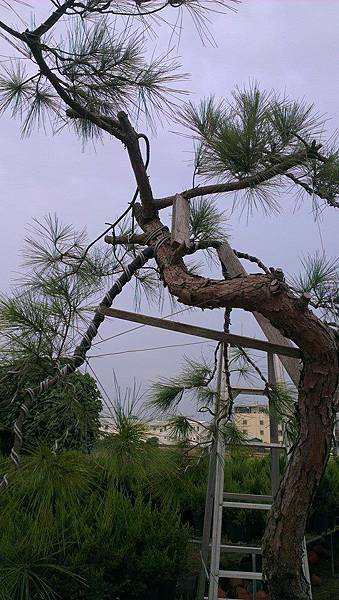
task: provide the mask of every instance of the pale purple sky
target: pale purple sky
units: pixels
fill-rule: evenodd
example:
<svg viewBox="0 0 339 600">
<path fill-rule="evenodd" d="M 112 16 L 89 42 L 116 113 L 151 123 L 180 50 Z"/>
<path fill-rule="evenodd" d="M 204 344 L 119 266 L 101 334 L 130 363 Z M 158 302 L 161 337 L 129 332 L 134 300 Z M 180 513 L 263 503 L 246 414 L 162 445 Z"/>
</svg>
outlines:
<svg viewBox="0 0 339 600">
<path fill-rule="evenodd" d="M 339 21 L 339 2 L 335 0 L 244 0 L 236 12 L 212 17 L 212 29 L 218 47 L 203 47 L 191 21 L 186 22 L 179 50 L 184 69 L 193 75 L 189 86 L 194 100 L 211 93 L 227 98 L 236 85 L 243 85 L 254 79 L 264 88 L 284 92 L 292 98 L 304 98 L 329 118 L 328 131 L 333 134 L 339 123 L 338 31 Z M 98 144 L 95 149 L 89 144 L 83 152 L 80 143 L 72 133 L 65 131 L 55 137 L 37 131 L 28 139 L 21 139 L 18 122 L 12 121 L 7 113 L 1 119 L 1 145 L 0 176 L 2 195 L 0 206 L 1 235 L 0 240 L 0 290 L 7 290 L 11 279 L 17 275 L 25 229 L 33 216 L 40 219 L 49 212 L 58 214 L 61 220 L 81 228 L 86 226 L 90 237 L 95 237 L 103 228 L 105 222 L 113 220 L 126 205 L 135 189 L 126 154 L 119 142 L 106 139 L 103 145 Z M 290 273 L 298 271 L 299 256 L 321 248 L 321 235 L 329 256 L 338 252 L 337 215 L 333 208 L 325 210 L 319 222 L 315 223 L 309 198 L 297 211 L 292 195 L 285 194 L 283 198 L 284 209 L 281 215 L 266 217 L 258 212 L 248 221 L 235 213 L 231 218 L 233 247 L 256 255 L 270 265 L 280 266 Z M 110 394 L 112 387 L 112 368 L 124 386 L 134 377 L 143 384 L 161 375 L 168 376 L 174 373 L 183 356 L 189 352 L 196 357 L 207 351 L 207 344 L 191 347 L 95 359 L 92 365 Z M 188 164 L 191 142 L 170 132 L 178 127 L 165 125 L 154 135 L 150 134 L 152 146 L 152 158 L 149 171 L 155 196 L 168 195 L 190 186 L 192 170 Z M 98 352 L 107 353 L 137 348 L 198 341 L 187 336 L 145 328 L 98 346 Z M 221 329 L 222 323 L 222 310 L 202 313 L 184 313 L 183 320 Z M 261 335 L 249 316 L 237 311 L 232 330 L 247 335 Z M 127 329 L 130 325 L 111 320 L 104 325 L 104 336 Z M 31 0 L 31 4 L 45 15 L 49 5 L 48 0 Z M 133 307 L 126 289 L 117 302 L 118 307 Z M 225 210 L 232 205 L 232 194 L 218 200 Z M 145 306 L 142 310 L 156 314 L 156 309 Z M 8 13 L 0 9 L 1 19 L 8 18 Z M 1 53 L 9 50 L 1 42 Z"/>
</svg>

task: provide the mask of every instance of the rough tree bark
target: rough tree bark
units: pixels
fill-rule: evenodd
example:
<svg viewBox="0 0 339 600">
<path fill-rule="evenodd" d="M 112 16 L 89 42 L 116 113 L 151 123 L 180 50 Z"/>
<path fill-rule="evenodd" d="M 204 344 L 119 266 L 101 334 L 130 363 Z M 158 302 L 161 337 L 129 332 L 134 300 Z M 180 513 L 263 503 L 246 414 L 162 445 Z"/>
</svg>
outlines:
<svg viewBox="0 0 339 600">
<path fill-rule="evenodd" d="M 331 330 L 319 320 L 282 282 L 279 292 L 272 293 L 271 278 L 264 274 L 249 275 L 231 280 L 216 281 L 189 273 L 179 253 L 174 250 L 168 238 L 159 245 L 159 239 L 165 235 L 161 231 L 152 241 L 163 282 L 180 302 L 205 309 L 224 308 L 238 308 L 262 314 L 287 338 L 291 339 L 301 349 L 303 366 L 299 387 L 298 401 L 300 425 L 299 438 L 292 452 L 288 466 L 270 514 L 263 544 L 264 572 L 268 583 L 270 600 L 309 600 L 309 590 L 302 571 L 302 544 L 308 512 L 328 459 L 335 417 L 335 395 L 338 379 L 338 359 L 336 339 Z M 135 209 L 136 218 L 145 233 L 149 234 L 158 230 L 162 224 L 158 216 L 149 221 L 144 220 L 141 207 L 137 205 Z"/>
</svg>

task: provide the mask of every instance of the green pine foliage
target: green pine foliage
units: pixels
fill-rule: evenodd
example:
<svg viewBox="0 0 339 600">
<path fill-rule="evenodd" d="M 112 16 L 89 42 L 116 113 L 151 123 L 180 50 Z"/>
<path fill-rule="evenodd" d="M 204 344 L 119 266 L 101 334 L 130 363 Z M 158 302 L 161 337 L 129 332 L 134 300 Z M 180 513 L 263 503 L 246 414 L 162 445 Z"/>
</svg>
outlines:
<svg viewBox="0 0 339 600">
<path fill-rule="evenodd" d="M 50 69 L 57 71 L 70 98 L 79 103 L 94 114 L 115 118 L 118 111 L 125 110 L 136 119 L 141 112 L 152 124 L 155 116 L 161 112 L 162 116 L 171 113 L 176 100 L 184 91 L 175 84 L 187 79 L 187 75 L 181 72 L 179 62 L 168 54 L 148 58 L 145 49 L 144 37 L 135 27 L 133 31 L 129 25 L 117 27 L 107 14 L 91 19 L 72 19 L 68 21 L 67 34 L 64 38 L 57 40 L 50 35 L 45 47 L 44 57 Z M 50 124 L 54 130 L 59 130 L 69 121 L 83 139 L 102 136 L 101 130 L 87 120 L 80 118 L 68 119 L 62 102 L 52 86 L 44 76 L 27 68 L 24 58 L 28 57 L 27 49 L 21 44 L 19 53 L 9 66 L 4 67 L 0 80 L 0 113 L 10 109 L 12 117 L 21 119 L 23 135 L 29 135 L 35 127 L 45 127 Z"/>
<path fill-rule="evenodd" d="M 267 167 L 270 159 L 280 152 L 294 151 L 300 148 L 300 141 L 295 137 L 295 133 L 308 139 L 319 133 L 318 117 L 312 115 L 312 107 L 273 95 L 261 90 L 257 84 L 253 84 L 247 89 L 236 88 L 229 103 L 225 101 L 217 102 L 213 96 L 203 100 L 197 106 L 189 102 L 181 113 L 180 121 L 192 130 L 200 143 L 198 158 L 197 173 L 209 179 L 215 177 L 228 181 L 232 177 L 242 178 L 253 174 Z"/>
<path fill-rule="evenodd" d="M 141 598 L 168 581 L 174 581 L 184 568 L 188 531 L 180 522 L 179 512 L 160 500 L 154 504 L 144 490 L 142 476 L 134 488 L 122 489 L 117 480 L 108 479 L 105 465 L 106 457 L 100 455 L 89 457 L 76 452 L 53 453 L 48 448 L 42 448 L 24 459 L 23 466 L 14 483 L 0 498 L 3 525 L 0 537 L 0 577 L 3 584 L 13 600 L 40 598 L 69 598 L 76 593 L 89 600 L 111 597 L 118 593 L 122 599 Z"/>
<path fill-rule="evenodd" d="M 28 452 L 43 442 L 50 447 L 69 449 L 73 448 L 89 453 L 99 437 L 100 423 L 99 415 L 102 409 L 101 396 L 94 379 L 88 374 L 76 372 L 49 390 L 41 394 L 33 404 L 26 421 L 23 452 Z M 51 373 L 47 364 L 44 368 L 32 368 L 32 363 L 28 362 L 10 366 L 0 366 L 0 439 L 2 451 L 7 454 L 10 450 L 12 443 L 12 426 L 19 411 L 21 400 L 21 390 L 25 387 L 33 387 L 39 384 L 42 378 Z"/>
<path fill-rule="evenodd" d="M 317 252 L 312 255 L 310 254 L 301 259 L 301 269 L 300 273 L 291 279 L 291 284 L 296 291 L 301 294 L 306 292 L 311 294 L 311 302 L 313 307 L 320 310 L 321 316 L 327 320 L 338 324 L 339 318 L 339 258 L 328 258 L 324 252 Z"/>
<path fill-rule="evenodd" d="M 317 194 L 328 202 L 333 204 L 338 193 L 338 153 L 337 148 L 328 147 L 324 149 L 322 160 L 317 160 L 310 150 L 305 152 L 306 148 L 312 148 L 312 144 L 323 143 L 323 119 L 316 114 L 312 105 L 307 105 L 303 100 L 297 101 L 261 90 L 257 83 L 253 83 L 247 88 L 235 88 L 230 101 L 223 100 L 219 101 L 212 96 L 202 100 L 199 104 L 189 103 L 184 106 L 178 117 L 179 122 L 193 132 L 196 146 L 195 159 L 195 173 L 203 179 L 216 183 L 241 181 L 247 178 L 253 178 L 242 195 L 246 202 L 241 205 L 250 211 L 261 206 L 265 212 L 279 211 L 279 204 L 275 196 L 276 188 L 284 181 L 278 166 L 286 161 L 285 170 L 297 185 L 293 187 L 298 193 Z M 293 161 L 293 156 L 304 151 L 304 157 L 297 162 Z M 268 169 L 271 173 L 269 177 L 264 176 Z"/>
<path fill-rule="evenodd" d="M 339 194 L 339 151 L 335 148 L 331 150 L 327 161 L 320 164 L 315 167 L 312 177 L 314 191 L 322 198 L 329 198 L 334 203 Z"/>
<path fill-rule="evenodd" d="M 101 447 L 94 454 L 88 455 L 75 451 L 53 452 L 45 446 L 24 457 L 22 467 L 5 493 L 0 496 L 2 523 L 0 534 L 0 574 L 3 598 L 21 600 L 82 597 L 86 600 L 108 599 L 118 594 L 122 600 L 160 597 L 187 569 L 189 526 L 195 529 L 195 535 L 201 535 L 208 469 L 208 452 L 199 457 L 171 448 L 152 448 L 133 432 L 130 444 L 141 457 L 132 478 L 129 459 L 122 461 L 119 446 Z M 270 457 L 255 456 L 249 449 L 234 449 L 225 456 L 225 491 L 258 494 L 270 494 Z M 226 510 L 222 539 L 238 541 L 257 542 L 262 536 L 266 513 Z M 339 500 L 339 460 L 331 457 L 320 489 L 312 509 L 317 512 L 331 509 Z"/>
<path fill-rule="evenodd" d="M 196 199 L 190 202 L 190 222 L 191 236 L 194 241 L 216 241 L 222 243 L 227 237 L 227 228 L 226 230 L 227 218 L 225 213 L 220 211 L 216 205 L 215 201 L 208 198 L 202 197 L 203 198 Z"/>
<path fill-rule="evenodd" d="M 151 405 L 162 412 L 175 409 L 182 399 L 185 390 L 193 390 L 197 398 L 200 403 L 209 402 L 215 397 L 215 392 L 209 385 L 213 378 L 214 374 L 213 367 L 205 361 L 196 361 L 189 358 L 186 358 L 182 366 L 181 374 L 173 378 L 163 378 L 152 384 L 149 394 L 149 400 Z"/>
<path fill-rule="evenodd" d="M 207 406 L 212 408 L 216 398 L 216 351 L 213 359 L 205 360 L 207 359 L 196 360 L 186 357 L 179 374 L 172 378 L 163 378 L 152 384 L 149 394 L 149 399 L 150 405 L 163 412 L 175 410 L 180 403 L 186 390 L 191 390 L 198 406 Z M 253 367 L 246 359 L 243 352 L 234 347 L 230 349 L 229 369 L 231 375 L 236 376 L 244 381 L 248 380 L 252 381 L 257 375 Z"/>
</svg>

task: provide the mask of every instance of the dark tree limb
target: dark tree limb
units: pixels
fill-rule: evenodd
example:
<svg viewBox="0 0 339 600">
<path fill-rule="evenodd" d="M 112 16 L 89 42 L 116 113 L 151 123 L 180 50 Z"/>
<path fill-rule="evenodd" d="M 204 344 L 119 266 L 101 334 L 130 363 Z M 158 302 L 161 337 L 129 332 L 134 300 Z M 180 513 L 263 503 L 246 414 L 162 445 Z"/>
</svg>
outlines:
<svg viewBox="0 0 339 600">
<path fill-rule="evenodd" d="M 339 202 L 323 194 L 322 192 L 315 189 L 299 178 L 291 173 L 285 173 L 286 178 L 287 177 L 299 186 L 301 186 L 309 195 L 313 196 L 317 196 L 322 199 L 325 200 L 328 205 L 335 208 L 339 208 Z"/>
<path fill-rule="evenodd" d="M 107 244 L 114 245 L 147 245 L 147 236 L 144 234 L 123 234 L 115 236 L 106 235 L 104 240 Z M 180 249 L 182 250 L 181 254 L 182 256 L 195 254 L 194 253 L 199 250 L 205 250 L 212 249 L 219 250 L 224 242 L 217 240 L 202 240 L 197 242 L 192 241 L 188 247 Z M 249 261 L 258 265 L 266 273 L 270 274 L 269 269 L 263 264 L 261 260 L 247 253 L 241 252 L 233 249 L 234 254 L 239 258 Z"/>
<path fill-rule="evenodd" d="M 133 127 L 131 125 L 128 116 L 125 112 L 121 111 L 118 114 L 118 119 L 120 126 L 120 130 L 123 135 L 123 140 L 128 152 L 130 161 L 136 180 L 140 196 L 141 203 L 143 207 L 144 218 L 149 219 L 153 218 L 158 213 L 154 207 L 153 195 L 148 176 L 145 164 L 142 157 L 139 144 L 139 139 L 142 138 L 146 141 L 149 155 L 149 142 L 147 137 L 142 134 L 137 134 Z"/>
<path fill-rule="evenodd" d="M 71 8 L 75 4 L 75 0 L 66 0 L 63 4 L 58 7 L 50 16 L 49 18 L 32 32 L 35 36 L 40 37 L 46 33 L 66 14 L 67 10 Z"/>
<path fill-rule="evenodd" d="M 5 23 L 1 21 L 0 22 L 0 29 L 3 29 L 7 33 L 12 36 L 21 41 L 24 41 L 24 35 L 10 27 Z"/>
<path fill-rule="evenodd" d="M 309 151 L 303 150 L 281 158 L 279 162 L 257 173 L 246 178 L 224 183 L 199 186 L 180 192 L 186 199 L 191 199 L 202 196 L 242 190 L 255 187 L 279 175 L 283 175 L 290 169 L 304 164 L 307 159 L 312 158 Z M 172 205 L 175 195 L 156 199 L 155 198 L 154 202 L 157 209 L 162 209 Z"/>
</svg>

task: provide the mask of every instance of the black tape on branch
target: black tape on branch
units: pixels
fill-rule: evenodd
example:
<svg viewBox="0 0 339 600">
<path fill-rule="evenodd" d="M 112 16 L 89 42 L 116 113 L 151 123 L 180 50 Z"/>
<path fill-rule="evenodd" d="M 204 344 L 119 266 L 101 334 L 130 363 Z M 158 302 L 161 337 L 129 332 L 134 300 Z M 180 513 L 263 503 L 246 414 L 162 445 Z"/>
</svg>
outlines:
<svg viewBox="0 0 339 600">
<path fill-rule="evenodd" d="M 21 449 L 23 444 L 23 426 L 33 401 L 42 393 L 68 376 L 81 366 L 85 361 L 87 352 L 91 348 L 93 339 L 96 337 L 99 328 L 105 317 L 97 311 L 92 320 L 80 343 L 74 350 L 73 357 L 69 359 L 69 363 L 62 368 L 57 375 L 44 379 L 35 389 L 29 388 L 25 388 L 25 396 L 20 408 L 19 414 L 13 426 L 14 438 L 14 443 L 10 456 L 15 466 L 19 467 Z M 110 308 L 116 296 L 121 292 L 123 288 L 131 279 L 135 272 L 139 269 L 150 259 L 154 256 L 153 248 L 147 247 L 137 255 L 135 259 L 128 265 L 124 269 L 122 275 L 118 278 L 100 303 L 99 307 Z M 8 486 L 8 476 L 4 475 L 0 484 L 0 489 Z"/>
</svg>

